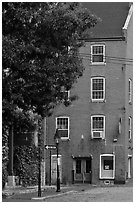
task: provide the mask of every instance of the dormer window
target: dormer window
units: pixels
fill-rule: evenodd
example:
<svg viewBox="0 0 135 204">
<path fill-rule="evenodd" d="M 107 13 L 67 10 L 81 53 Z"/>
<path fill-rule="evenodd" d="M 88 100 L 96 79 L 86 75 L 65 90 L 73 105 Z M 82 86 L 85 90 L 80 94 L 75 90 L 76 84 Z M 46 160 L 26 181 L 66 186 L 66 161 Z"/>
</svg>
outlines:
<svg viewBox="0 0 135 204">
<path fill-rule="evenodd" d="M 91 45 L 91 63 L 94 65 L 95 64 L 99 65 L 97 64 L 101 65 L 99 64 L 104 64 L 105 62 L 105 45 L 101 45 L 97 44 L 99 45 L 95 44 L 97 45 Z"/>
</svg>

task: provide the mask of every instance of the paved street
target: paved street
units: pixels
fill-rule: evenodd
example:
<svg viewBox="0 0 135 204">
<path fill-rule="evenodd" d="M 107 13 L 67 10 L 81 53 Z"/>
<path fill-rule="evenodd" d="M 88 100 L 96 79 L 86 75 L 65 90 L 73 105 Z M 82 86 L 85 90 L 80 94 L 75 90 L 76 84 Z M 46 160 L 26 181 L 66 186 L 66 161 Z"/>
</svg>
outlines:
<svg viewBox="0 0 135 204">
<path fill-rule="evenodd" d="M 76 192 L 66 195 L 58 197 L 50 198 L 44 200 L 47 202 L 132 202 L 133 200 L 133 195 L 132 197 L 133 192 L 131 187 L 108 187 L 106 188 L 97 188 L 89 190 L 87 190 L 83 192 Z"/>
<path fill-rule="evenodd" d="M 61 188 L 61 192 L 57 193 L 55 188 L 49 188 L 45 189 L 42 193 L 42 197 L 38 200 L 37 193 L 38 192 L 16 193 L 12 196 L 2 200 L 4 201 L 2 202 L 133 202 L 133 189 L 132 185 L 120 185 L 108 187 L 94 186 L 88 184 L 84 185 L 80 184 L 78 185 L 74 185 L 67 187 L 63 187 Z"/>
</svg>

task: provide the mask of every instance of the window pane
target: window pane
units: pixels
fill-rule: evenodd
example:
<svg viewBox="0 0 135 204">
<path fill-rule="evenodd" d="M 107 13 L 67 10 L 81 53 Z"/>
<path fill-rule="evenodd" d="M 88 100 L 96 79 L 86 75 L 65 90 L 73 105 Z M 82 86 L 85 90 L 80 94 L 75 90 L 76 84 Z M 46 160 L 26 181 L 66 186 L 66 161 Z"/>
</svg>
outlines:
<svg viewBox="0 0 135 204">
<path fill-rule="evenodd" d="M 59 132 L 59 136 L 62 137 L 68 137 L 68 130 L 58 130 Z"/>
<path fill-rule="evenodd" d="M 57 118 L 57 128 L 60 129 L 68 129 L 68 118 Z"/>
<path fill-rule="evenodd" d="M 103 55 L 93 55 L 92 58 L 92 62 L 103 62 Z"/>
<path fill-rule="evenodd" d="M 93 46 L 93 54 L 103 54 L 103 46 Z"/>
<path fill-rule="evenodd" d="M 104 118 L 102 117 L 93 117 L 93 130 L 104 130 Z"/>
<path fill-rule="evenodd" d="M 129 92 L 131 92 L 131 80 L 129 78 Z"/>
<path fill-rule="evenodd" d="M 104 62 L 104 46 L 102 45 L 94 45 L 96 46 L 92 46 L 92 62 Z"/>
<path fill-rule="evenodd" d="M 96 79 L 92 79 L 92 99 L 103 99 L 104 97 L 104 79 L 102 78 L 97 79 L 96 77 Z"/>
<path fill-rule="evenodd" d="M 113 170 L 113 160 L 111 159 L 109 160 L 104 160 L 104 170 Z"/>
</svg>

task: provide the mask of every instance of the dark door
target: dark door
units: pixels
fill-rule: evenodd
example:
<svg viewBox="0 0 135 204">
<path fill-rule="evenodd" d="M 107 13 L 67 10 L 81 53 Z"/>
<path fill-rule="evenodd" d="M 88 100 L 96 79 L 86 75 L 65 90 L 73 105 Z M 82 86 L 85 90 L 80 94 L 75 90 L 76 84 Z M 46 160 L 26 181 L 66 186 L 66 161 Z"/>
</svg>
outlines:
<svg viewBox="0 0 135 204">
<path fill-rule="evenodd" d="M 93 159 L 89 158 L 87 159 L 86 160 L 86 177 L 89 178 L 90 185 L 92 182 L 92 160 Z"/>
</svg>

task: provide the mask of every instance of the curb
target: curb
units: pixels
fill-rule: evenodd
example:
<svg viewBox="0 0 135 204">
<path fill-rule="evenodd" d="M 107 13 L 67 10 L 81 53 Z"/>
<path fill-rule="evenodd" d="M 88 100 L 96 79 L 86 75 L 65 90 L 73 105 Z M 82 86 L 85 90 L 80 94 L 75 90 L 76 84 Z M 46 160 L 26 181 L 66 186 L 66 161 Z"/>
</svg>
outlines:
<svg viewBox="0 0 135 204">
<path fill-rule="evenodd" d="M 5 189 L 5 190 L 2 191 L 2 193 L 3 195 L 14 194 L 14 195 L 17 194 L 33 193 L 38 191 L 38 187 L 36 186 L 32 186 L 34 187 L 28 187 L 25 189 L 11 188 L 13 187 L 9 188 L 11 187 Z M 53 186 L 44 186 L 43 188 L 42 186 L 42 191 L 45 191 L 47 189 L 54 189 L 57 187 Z"/>
<path fill-rule="evenodd" d="M 57 197 L 68 194 L 73 193 L 77 193 L 77 191 L 71 190 L 73 191 L 64 192 L 66 193 L 61 193 L 54 195 L 50 195 L 43 197 L 39 197 L 31 198 L 31 200 L 44 200 L 44 199 Z"/>
</svg>

